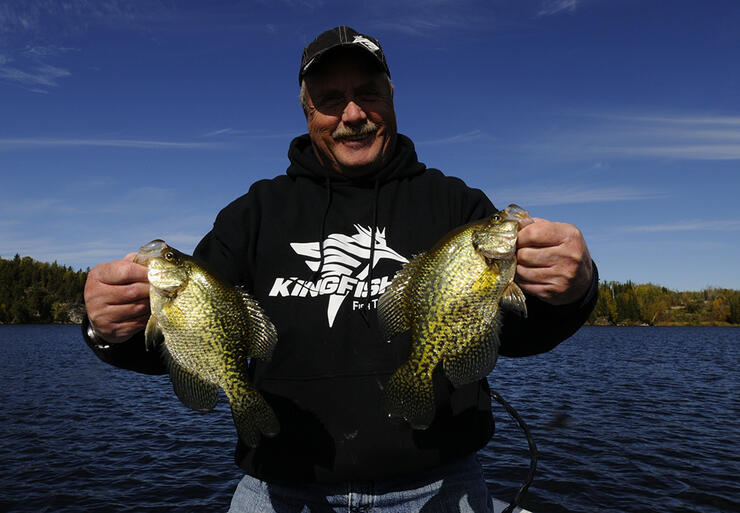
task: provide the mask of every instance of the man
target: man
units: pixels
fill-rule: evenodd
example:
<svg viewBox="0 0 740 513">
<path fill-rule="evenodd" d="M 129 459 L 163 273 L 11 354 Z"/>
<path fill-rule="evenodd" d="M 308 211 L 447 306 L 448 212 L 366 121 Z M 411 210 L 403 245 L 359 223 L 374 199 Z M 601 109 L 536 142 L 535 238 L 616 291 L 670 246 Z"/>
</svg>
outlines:
<svg viewBox="0 0 740 513">
<path fill-rule="evenodd" d="M 389 343 L 381 339 L 374 310 L 377 299 L 405 260 L 429 248 L 450 229 L 490 215 L 496 210 L 483 193 L 418 162 L 412 141 L 397 132 L 389 70 L 378 40 L 339 26 L 318 36 L 304 51 L 298 78 L 309 133 L 293 140 L 289 151 L 290 165 L 285 175 L 253 184 L 248 193 L 224 208 L 194 253 L 230 282 L 248 287 L 278 329 L 278 343 L 271 362 L 250 362 L 250 375 L 279 418 L 281 430 L 275 438 L 263 438 L 256 449 L 237 443 L 236 462 L 246 473 L 233 498 L 231 511 L 354 511 L 371 505 L 374 511 L 416 511 L 426 507 L 439 511 L 489 511 L 492 505 L 475 454 L 494 434 L 486 380 L 454 389 L 441 372 L 435 376 L 436 415 L 428 429 L 417 430 L 401 420 L 388 418 L 380 408 L 382 387 L 408 354 L 409 337 L 397 337 Z M 597 298 L 597 277 L 580 230 L 571 225 L 538 220 L 519 231 L 517 281 L 527 295 L 529 318 L 505 318 L 500 355 L 521 356 L 545 352 L 575 332 L 588 316 Z M 141 372 L 165 373 L 158 356 L 144 351 L 141 332 L 149 315 L 146 268 L 133 263 L 132 253 L 123 260 L 101 264 L 91 271 L 84 291 L 89 320 L 83 327 L 87 342 L 102 361 Z"/>
</svg>

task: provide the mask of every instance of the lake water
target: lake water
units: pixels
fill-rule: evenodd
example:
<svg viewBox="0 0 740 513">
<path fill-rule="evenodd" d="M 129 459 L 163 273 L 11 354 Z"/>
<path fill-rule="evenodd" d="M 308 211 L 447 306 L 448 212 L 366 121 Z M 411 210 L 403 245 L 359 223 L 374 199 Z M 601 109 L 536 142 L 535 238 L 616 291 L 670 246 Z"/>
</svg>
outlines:
<svg viewBox="0 0 740 513">
<path fill-rule="evenodd" d="M 638 328 L 586 327 L 550 353 L 523 359 L 502 358 L 490 378 L 492 386 L 516 408 L 530 427 L 539 450 L 538 472 L 523 505 L 536 513 L 579 512 L 740 512 L 740 328 Z M 235 433 L 226 402 L 222 398 L 216 413 L 204 415 L 189 411 L 175 398 L 167 377 L 140 375 L 108 366 L 97 360 L 82 342 L 78 326 L 1 326 L 0 393 L 0 512 L 155 512 L 186 511 L 225 512 L 241 472 L 232 462 Z M 525 436 L 499 405 L 494 405 L 498 431 L 481 455 L 489 486 L 496 497 L 508 501 L 525 478 L 530 461 Z"/>
</svg>

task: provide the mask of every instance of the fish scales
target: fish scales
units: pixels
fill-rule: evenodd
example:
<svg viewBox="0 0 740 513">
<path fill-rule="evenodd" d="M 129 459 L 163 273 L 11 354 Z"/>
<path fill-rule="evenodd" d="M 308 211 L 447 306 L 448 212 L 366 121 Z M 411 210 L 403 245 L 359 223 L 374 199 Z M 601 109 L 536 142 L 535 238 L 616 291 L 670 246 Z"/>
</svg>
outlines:
<svg viewBox="0 0 740 513">
<path fill-rule="evenodd" d="M 250 446 L 256 446 L 262 436 L 274 436 L 279 430 L 278 422 L 271 408 L 250 381 L 247 374 L 249 358 L 270 359 L 277 337 L 275 328 L 254 299 L 247 293 L 220 280 L 194 259 L 168 246 L 162 240 L 155 240 L 142 247 L 135 260 L 149 268 L 151 316 L 146 331 L 146 342 L 149 349 L 155 347 L 155 341 L 163 337 L 162 348 L 167 361 L 170 378 L 177 396 L 186 406 L 199 411 L 211 411 L 218 400 L 218 387 L 223 390 L 230 404 L 235 425 L 240 438 Z"/>
<path fill-rule="evenodd" d="M 426 428 L 434 417 L 433 373 L 440 363 L 453 385 L 460 386 L 485 377 L 494 367 L 498 353 L 500 320 L 499 307 L 503 305 L 526 315 L 523 293 L 513 282 L 516 267 L 515 250 L 518 223 L 528 218 L 528 213 L 519 207 L 512 205 L 488 219 L 458 228 L 445 236 L 429 251 L 416 256 L 397 273 L 390 286 L 380 298 L 378 309 L 380 322 L 387 337 L 410 330 L 411 348 L 409 357 L 389 380 L 384 392 L 385 407 L 390 415 L 403 417 L 416 428 Z"/>
</svg>

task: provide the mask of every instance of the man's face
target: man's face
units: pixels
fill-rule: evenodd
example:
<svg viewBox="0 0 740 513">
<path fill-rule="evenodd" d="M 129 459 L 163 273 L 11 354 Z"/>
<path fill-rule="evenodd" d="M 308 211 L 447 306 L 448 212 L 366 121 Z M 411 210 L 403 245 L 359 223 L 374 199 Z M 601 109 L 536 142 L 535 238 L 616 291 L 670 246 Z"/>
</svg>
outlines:
<svg viewBox="0 0 740 513">
<path fill-rule="evenodd" d="M 318 159 L 325 166 L 349 176 L 359 176 L 370 173 L 380 168 L 389 161 L 394 149 L 396 140 L 396 122 L 390 85 L 385 75 L 364 58 L 359 58 L 356 53 L 342 52 L 332 56 L 306 77 L 306 93 L 308 130 Z"/>
</svg>

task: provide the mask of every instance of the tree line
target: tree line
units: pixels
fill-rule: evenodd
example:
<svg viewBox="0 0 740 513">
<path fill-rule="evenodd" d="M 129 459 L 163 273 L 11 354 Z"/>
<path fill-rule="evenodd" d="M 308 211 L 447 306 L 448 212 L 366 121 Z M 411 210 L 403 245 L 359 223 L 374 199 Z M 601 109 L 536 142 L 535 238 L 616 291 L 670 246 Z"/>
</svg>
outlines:
<svg viewBox="0 0 740 513">
<path fill-rule="evenodd" d="M 613 282 L 599 283 L 599 296 L 597 304 L 589 319 L 588 324 L 601 325 L 711 325 L 717 326 L 728 325 L 740 325 L 740 290 L 735 290 L 709 287 L 701 291 L 689 291 L 679 292 L 651 284 L 635 284 L 629 281 L 627 283 Z"/>
<path fill-rule="evenodd" d="M 20 257 L 17 253 L 14 258 L 9 260 L 0 258 L 0 324 L 16 324 L 81 323 L 84 312 L 83 290 L 88 271 L 76 271 L 69 267 L 53 263 L 38 262 L 28 257 Z"/>
<path fill-rule="evenodd" d="M 599 299 L 588 321 L 591 325 L 740 325 L 740 290 L 709 288 L 696 292 L 679 292 L 651 284 L 635 284 L 630 281 L 623 283 L 610 281 L 599 284 Z M 12 260 L 0 259 L 0 324 L 55 323 L 80 323 L 84 314 L 83 290 L 88 271 L 76 271 L 69 267 L 53 263 L 40 262 L 16 254 Z"/>
</svg>

